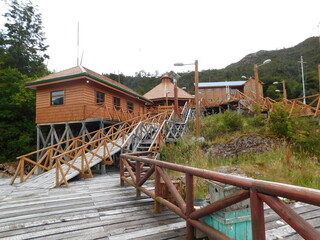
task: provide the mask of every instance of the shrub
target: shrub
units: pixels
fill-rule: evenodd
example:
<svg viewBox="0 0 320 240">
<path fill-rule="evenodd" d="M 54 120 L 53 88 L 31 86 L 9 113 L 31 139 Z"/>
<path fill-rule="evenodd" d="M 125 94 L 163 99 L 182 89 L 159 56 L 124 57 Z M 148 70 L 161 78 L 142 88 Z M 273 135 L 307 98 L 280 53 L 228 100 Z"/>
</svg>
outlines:
<svg viewBox="0 0 320 240">
<path fill-rule="evenodd" d="M 243 126 L 242 116 L 241 115 L 234 111 L 225 111 L 223 115 L 222 116 L 222 122 L 225 127 L 226 128 L 228 132 L 241 130 Z"/>
<path fill-rule="evenodd" d="M 270 113 L 270 117 L 268 123 L 268 127 L 270 132 L 278 137 L 284 137 L 288 139 L 290 139 L 291 138 L 293 134 L 292 129 L 292 118 L 288 118 L 289 114 L 289 111 L 284 108 L 283 104 L 279 103 L 275 103 L 271 112 Z"/>
</svg>

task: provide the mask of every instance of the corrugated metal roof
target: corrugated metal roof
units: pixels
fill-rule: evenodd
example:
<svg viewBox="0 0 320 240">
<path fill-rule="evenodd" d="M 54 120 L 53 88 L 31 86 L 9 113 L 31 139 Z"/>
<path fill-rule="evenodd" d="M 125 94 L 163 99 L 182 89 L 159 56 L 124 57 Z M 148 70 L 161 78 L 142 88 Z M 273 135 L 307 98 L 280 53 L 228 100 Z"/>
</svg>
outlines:
<svg viewBox="0 0 320 240">
<path fill-rule="evenodd" d="M 203 82 L 199 83 L 198 87 L 217 87 L 234 86 L 241 86 L 245 84 L 247 82 L 245 81 L 226 81 L 222 82 Z"/>
</svg>

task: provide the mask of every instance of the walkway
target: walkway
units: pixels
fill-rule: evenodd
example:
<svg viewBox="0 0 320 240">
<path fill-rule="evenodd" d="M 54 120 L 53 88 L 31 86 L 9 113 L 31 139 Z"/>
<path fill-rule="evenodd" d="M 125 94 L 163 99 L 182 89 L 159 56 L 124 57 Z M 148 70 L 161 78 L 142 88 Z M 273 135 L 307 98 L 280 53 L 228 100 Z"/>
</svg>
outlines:
<svg viewBox="0 0 320 240">
<path fill-rule="evenodd" d="M 87 179 L 82 179 L 70 182 L 70 188 L 65 187 L 50 189 L 30 188 L 24 187 L 19 184 L 9 185 L 9 179 L 0 179 L 0 238 L 3 239 L 69 239 L 108 239 L 112 240 L 121 239 L 184 239 L 185 231 L 185 222 L 179 217 L 169 210 L 165 210 L 160 214 L 153 214 L 153 200 L 144 196 L 139 200 L 135 199 L 135 189 L 130 186 L 124 187 L 119 186 L 119 172 L 109 172 L 105 175 L 97 175 L 93 178 Z"/>
<path fill-rule="evenodd" d="M 112 240 L 119 239 L 153 239 L 185 239 L 185 221 L 170 211 L 163 208 L 162 214 L 153 214 L 153 200 L 142 195 L 140 200 L 135 199 L 135 190 L 132 186 L 119 187 L 119 172 L 109 172 L 105 175 L 97 175 L 93 178 L 70 181 L 70 188 L 63 187 L 50 189 L 28 188 L 19 184 L 9 185 L 10 178 L 0 179 L 0 239 L 108 239 Z M 267 239 L 301 239 L 293 230 L 270 209 L 265 209 L 266 233 Z M 300 203 L 291 205 L 299 214 L 320 230 L 320 208 Z M 151 189 L 154 184 L 147 183 Z"/>
</svg>

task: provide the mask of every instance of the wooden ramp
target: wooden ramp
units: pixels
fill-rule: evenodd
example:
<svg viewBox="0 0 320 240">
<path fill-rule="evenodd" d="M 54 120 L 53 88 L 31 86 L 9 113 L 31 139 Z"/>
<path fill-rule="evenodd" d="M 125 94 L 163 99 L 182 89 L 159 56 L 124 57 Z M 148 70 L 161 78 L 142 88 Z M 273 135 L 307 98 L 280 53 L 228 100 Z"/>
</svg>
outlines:
<svg viewBox="0 0 320 240">
<path fill-rule="evenodd" d="M 70 188 L 66 188 L 64 185 L 59 188 L 43 189 L 20 187 L 13 185 L 8 185 L 9 179 L 0 179 L 0 227 L 0 239 L 43 239 L 47 240 L 54 239 L 140 239 L 144 240 L 151 239 L 185 239 L 185 221 L 170 211 L 164 208 L 161 214 L 153 214 L 153 200 L 144 196 L 139 199 L 135 198 L 135 189 L 130 186 L 122 187 L 119 186 L 119 172 L 108 171 L 106 175 L 95 175 L 95 178 L 82 179 L 70 182 Z M 147 181 L 146 185 L 149 189 L 153 189 L 153 184 Z"/>
<path fill-rule="evenodd" d="M 22 183 L 20 186 L 24 188 L 26 187 L 37 188 L 54 188 L 56 185 L 56 167 L 44 173 L 33 177 L 32 177 L 26 182 Z M 109 143 L 105 146 L 108 148 L 108 152 L 110 152 L 110 156 L 112 156 L 120 151 L 122 145 L 126 139 L 120 138 L 115 143 Z M 92 161 L 90 163 L 90 168 L 100 163 L 103 160 L 99 157 L 95 156 L 89 152 L 85 154 L 87 159 L 91 159 L 93 157 Z M 75 177 L 81 173 L 74 168 L 70 168 L 66 177 L 67 181 Z M 80 156 L 74 161 L 73 165 L 81 170 L 82 157 Z M 98 155 L 102 155 L 106 150 L 103 145 L 97 149 L 91 150 Z M 65 164 L 60 165 L 65 173 L 69 167 L 69 166 Z"/>
</svg>

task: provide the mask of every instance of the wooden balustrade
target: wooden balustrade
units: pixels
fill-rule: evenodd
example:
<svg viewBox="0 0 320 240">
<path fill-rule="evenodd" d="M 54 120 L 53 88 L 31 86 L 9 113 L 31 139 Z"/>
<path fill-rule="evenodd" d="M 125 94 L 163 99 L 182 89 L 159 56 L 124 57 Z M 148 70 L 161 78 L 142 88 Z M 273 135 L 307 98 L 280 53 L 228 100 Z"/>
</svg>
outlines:
<svg viewBox="0 0 320 240">
<path fill-rule="evenodd" d="M 113 161 L 111 153 L 114 147 L 120 147 L 119 142 L 124 143 L 126 138 L 133 129 L 137 126 L 140 121 L 147 121 L 153 123 L 162 123 L 169 116 L 167 112 L 160 114 L 151 116 L 147 114 L 134 118 L 130 120 L 109 126 L 98 130 L 51 146 L 17 157 L 19 163 L 16 171 L 10 183 L 12 185 L 19 174 L 20 176 L 20 182 L 26 182 L 38 167 L 44 172 L 56 168 L 56 185 L 57 187 L 64 183 L 68 186 L 66 176 L 72 168 L 80 172 L 83 177 L 93 177 L 90 168 L 90 164 L 93 160 L 94 157 L 101 158 L 104 164 L 111 165 Z M 33 166 L 30 171 L 26 172 L 25 166 L 25 162 L 27 162 Z M 81 156 L 81 167 L 75 166 L 75 161 Z M 41 152 L 41 157 L 38 162 L 35 161 L 36 155 Z M 67 146 L 64 151 L 60 150 L 59 149 L 61 145 Z M 62 168 L 62 163 L 68 166 L 64 171 Z M 98 154 L 98 149 L 103 149 L 103 154 Z M 90 157 L 85 156 L 89 152 Z"/>
<path fill-rule="evenodd" d="M 271 182 L 250 179 L 238 176 L 229 175 L 212 171 L 185 166 L 142 157 L 133 153 L 131 154 L 121 154 L 120 165 L 120 185 L 123 186 L 125 182 L 135 187 L 137 190 L 136 196 L 140 197 L 141 191 L 155 200 L 154 205 L 154 212 L 158 213 L 161 211 L 160 204 L 164 205 L 186 220 L 187 239 L 194 239 L 194 228 L 198 228 L 203 232 L 214 239 L 230 239 L 225 235 L 208 225 L 200 221 L 200 218 L 244 200 L 250 198 L 252 226 L 252 236 L 254 240 L 261 240 L 265 239 L 265 228 L 263 202 L 268 205 L 299 234 L 305 239 L 312 240 L 319 239 L 320 233 L 288 206 L 280 200 L 280 197 L 320 206 L 320 191 L 318 190 Z M 236 186 L 243 189 L 200 209 L 195 210 L 194 205 L 194 177 L 198 177 Z M 168 169 L 185 174 L 186 182 L 186 195 L 185 200 L 172 183 L 164 169 Z M 170 191 L 176 203 L 174 204 L 165 199 L 161 195 L 160 184 L 161 178 Z M 142 186 L 142 185 L 154 175 L 154 192 Z M 145 164 L 150 166 L 149 170 L 143 175 L 141 175 L 141 167 Z M 135 161 L 135 168 L 132 167 L 133 163 L 130 161 Z M 124 174 L 126 169 L 129 173 L 128 175 Z"/>
</svg>

